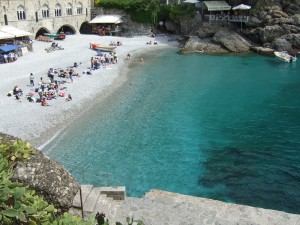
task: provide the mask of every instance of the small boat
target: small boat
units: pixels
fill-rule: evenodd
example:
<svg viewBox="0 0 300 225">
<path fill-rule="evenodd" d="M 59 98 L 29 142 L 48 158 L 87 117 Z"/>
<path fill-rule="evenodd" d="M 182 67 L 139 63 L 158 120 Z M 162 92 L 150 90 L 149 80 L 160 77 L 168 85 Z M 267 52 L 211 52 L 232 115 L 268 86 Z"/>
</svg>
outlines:
<svg viewBox="0 0 300 225">
<path fill-rule="evenodd" d="M 274 53 L 277 58 L 286 62 L 294 62 L 298 59 L 297 58 L 290 55 L 285 51 L 280 51 L 282 52 L 276 51 Z"/>
<path fill-rule="evenodd" d="M 105 45 L 94 43 L 90 43 L 90 48 L 96 50 L 106 51 L 110 52 L 114 50 L 117 46 L 111 46 Z"/>
<path fill-rule="evenodd" d="M 44 33 L 44 36 L 55 38 L 59 36 L 60 34 Z"/>
</svg>

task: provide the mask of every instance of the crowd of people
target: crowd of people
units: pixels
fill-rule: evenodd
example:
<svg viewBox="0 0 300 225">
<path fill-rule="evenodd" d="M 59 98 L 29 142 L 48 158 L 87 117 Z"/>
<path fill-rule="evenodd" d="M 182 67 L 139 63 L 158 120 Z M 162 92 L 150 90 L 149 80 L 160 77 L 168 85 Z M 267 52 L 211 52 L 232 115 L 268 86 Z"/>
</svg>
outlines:
<svg viewBox="0 0 300 225">
<path fill-rule="evenodd" d="M 10 63 L 16 61 L 19 57 L 18 53 L 14 51 L 10 51 L 12 52 L 1 54 L 0 55 L 0 64 L 6 63 Z"/>
<path fill-rule="evenodd" d="M 65 69 L 57 68 L 58 69 L 50 68 L 47 74 L 47 78 L 40 77 L 38 84 L 36 86 L 34 81 L 35 79 L 33 73 L 30 73 L 29 80 L 30 86 L 35 88 L 29 91 L 26 95 L 26 99 L 30 102 L 37 102 L 41 104 L 41 106 L 49 106 L 48 101 L 56 99 L 60 97 L 65 97 L 66 101 L 71 101 L 72 97 L 70 93 L 66 96 L 67 87 L 64 84 L 68 82 L 69 79 L 72 84 L 73 80 L 73 77 L 80 77 L 80 75 L 74 71 L 80 65 L 75 62 L 74 65 L 70 66 Z M 21 96 L 23 96 L 23 91 L 17 84 L 9 94 L 8 92 L 7 96 L 14 96 L 16 100 L 21 101 Z"/>
</svg>

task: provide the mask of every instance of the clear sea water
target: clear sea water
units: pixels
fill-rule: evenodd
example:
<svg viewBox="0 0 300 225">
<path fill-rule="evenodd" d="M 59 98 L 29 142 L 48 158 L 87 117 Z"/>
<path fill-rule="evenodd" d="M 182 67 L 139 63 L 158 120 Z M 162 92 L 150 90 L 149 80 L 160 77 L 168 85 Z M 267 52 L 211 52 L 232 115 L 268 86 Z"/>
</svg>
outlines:
<svg viewBox="0 0 300 225">
<path fill-rule="evenodd" d="M 127 186 L 127 196 L 140 196 L 152 189 L 158 189 L 242 204 L 285 211 L 300 214 L 300 62 L 292 63 L 284 63 L 275 58 L 255 54 L 237 55 L 178 55 L 175 48 L 151 53 L 144 57 L 145 61 L 132 68 L 128 81 L 120 88 L 102 102 L 86 113 L 69 126 L 44 149 L 50 157 L 62 163 L 71 171 L 76 167 L 81 166 L 91 170 L 108 172 L 118 179 L 118 184 Z M 81 173 L 73 172 L 79 181 L 84 182 Z M 100 180 L 88 183 L 101 185 Z"/>
</svg>

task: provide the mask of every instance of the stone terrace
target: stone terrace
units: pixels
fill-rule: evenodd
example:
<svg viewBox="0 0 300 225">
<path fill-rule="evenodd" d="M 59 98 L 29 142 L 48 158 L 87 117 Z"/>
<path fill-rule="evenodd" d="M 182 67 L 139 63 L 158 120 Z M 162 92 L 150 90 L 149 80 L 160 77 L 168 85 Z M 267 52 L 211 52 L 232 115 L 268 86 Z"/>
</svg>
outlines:
<svg viewBox="0 0 300 225">
<path fill-rule="evenodd" d="M 291 214 L 279 211 L 234 204 L 213 200 L 203 198 L 184 195 L 158 190 L 153 190 L 149 192 L 142 198 L 136 198 L 128 197 L 123 200 L 115 200 L 112 198 L 121 199 L 120 194 L 122 191 L 125 195 L 125 187 L 111 188 L 111 193 L 105 188 L 95 188 L 90 185 L 82 185 L 82 190 L 84 210 L 85 215 L 92 213 L 96 214 L 97 212 L 104 213 L 109 220 L 110 224 L 114 224 L 118 221 L 126 224 L 126 217 L 133 216 L 135 220 L 141 220 L 146 225 L 235 225 L 300 225 L 300 215 Z M 75 198 L 73 202 L 74 208 L 69 211 L 80 215 L 78 208 L 80 205 L 79 193 Z M 112 192 L 116 193 L 115 197 Z"/>
</svg>

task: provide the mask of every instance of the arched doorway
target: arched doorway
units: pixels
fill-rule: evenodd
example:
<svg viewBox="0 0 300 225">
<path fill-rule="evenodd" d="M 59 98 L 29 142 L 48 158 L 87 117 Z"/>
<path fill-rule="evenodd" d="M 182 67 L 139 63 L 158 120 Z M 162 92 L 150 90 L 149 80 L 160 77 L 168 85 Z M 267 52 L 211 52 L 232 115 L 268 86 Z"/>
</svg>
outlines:
<svg viewBox="0 0 300 225">
<path fill-rule="evenodd" d="M 35 37 L 36 38 L 41 35 L 44 35 L 44 33 L 50 33 L 50 31 L 46 28 L 43 27 L 39 29 L 36 34 Z"/>
<path fill-rule="evenodd" d="M 73 34 L 77 33 L 76 32 L 76 31 L 72 26 L 68 25 L 63 25 L 62 28 L 61 26 L 57 32 L 58 33 L 63 32 L 68 35 Z"/>
<path fill-rule="evenodd" d="M 92 30 L 91 25 L 87 22 L 86 22 L 82 23 L 82 24 L 79 31 L 81 34 L 92 34 Z"/>
</svg>

